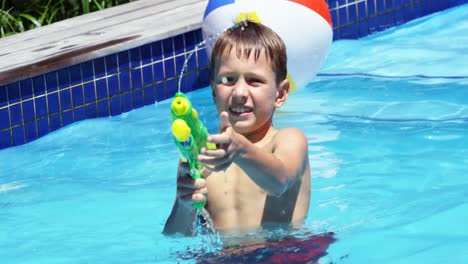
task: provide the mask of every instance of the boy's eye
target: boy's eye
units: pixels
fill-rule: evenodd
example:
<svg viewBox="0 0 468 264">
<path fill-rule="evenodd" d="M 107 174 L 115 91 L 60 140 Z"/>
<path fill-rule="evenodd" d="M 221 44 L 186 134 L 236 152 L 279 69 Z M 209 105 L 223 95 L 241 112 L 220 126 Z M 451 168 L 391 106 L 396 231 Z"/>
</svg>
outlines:
<svg viewBox="0 0 468 264">
<path fill-rule="evenodd" d="M 226 85 L 233 84 L 235 82 L 235 78 L 230 76 L 222 76 L 219 81 L 219 83 Z"/>
<path fill-rule="evenodd" d="M 264 81 L 262 79 L 258 78 L 251 78 L 247 81 L 253 85 L 259 85 L 264 83 Z"/>
</svg>

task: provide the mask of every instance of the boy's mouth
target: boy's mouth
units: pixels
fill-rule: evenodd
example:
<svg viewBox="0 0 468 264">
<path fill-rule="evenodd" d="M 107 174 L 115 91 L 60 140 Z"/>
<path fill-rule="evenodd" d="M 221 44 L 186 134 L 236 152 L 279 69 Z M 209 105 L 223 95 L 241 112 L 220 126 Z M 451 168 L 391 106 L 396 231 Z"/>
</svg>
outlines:
<svg viewBox="0 0 468 264">
<path fill-rule="evenodd" d="M 232 106 L 234 107 L 229 107 L 229 111 L 234 115 L 236 116 L 240 116 L 244 114 L 252 112 L 253 109 L 251 107 L 243 106 Z"/>
</svg>

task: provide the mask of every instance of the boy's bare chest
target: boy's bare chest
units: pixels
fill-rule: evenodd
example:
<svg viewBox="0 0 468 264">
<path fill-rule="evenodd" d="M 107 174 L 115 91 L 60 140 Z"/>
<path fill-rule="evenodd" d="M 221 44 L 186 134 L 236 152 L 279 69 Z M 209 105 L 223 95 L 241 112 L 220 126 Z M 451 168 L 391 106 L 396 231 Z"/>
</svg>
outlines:
<svg viewBox="0 0 468 264">
<path fill-rule="evenodd" d="M 259 202 L 263 205 L 266 195 L 267 194 L 249 178 L 242 169 L 240 169 L 237 165 L 233 164 L 225 171 L 214 173 L 207 179 L 208 196 L 210 203 L 214 203 L 223 208 L 228 209 L 228 208 L 237 210 L 246 208 Z"/>
</svg>

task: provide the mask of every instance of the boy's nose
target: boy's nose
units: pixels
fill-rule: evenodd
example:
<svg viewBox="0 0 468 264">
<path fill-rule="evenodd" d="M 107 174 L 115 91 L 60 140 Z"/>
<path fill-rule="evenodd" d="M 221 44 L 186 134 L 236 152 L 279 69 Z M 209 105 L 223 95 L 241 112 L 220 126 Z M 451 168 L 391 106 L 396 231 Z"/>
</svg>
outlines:
<svg viewBox="0 0 468 264">
<path fill-rule="evenodd" d="M 233 98 L 236 100 L 240 100 L 244 101 L 247 99 L 248 95 L 248 90 L 245 83 L 243 82 L 238 82 L 233 89 Z"/>
</svg>

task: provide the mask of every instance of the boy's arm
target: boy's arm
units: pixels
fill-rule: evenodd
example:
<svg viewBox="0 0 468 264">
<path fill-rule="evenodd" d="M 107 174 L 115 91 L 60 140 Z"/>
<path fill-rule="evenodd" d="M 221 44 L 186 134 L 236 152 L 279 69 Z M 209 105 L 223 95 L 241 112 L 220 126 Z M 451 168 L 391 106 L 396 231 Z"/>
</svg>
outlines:
<svg viewBox="0 0 468 264">
<path fill-rule="evenodd" d="M 177 193 L 173 207 L 171 213 L 168 218 L 165 225 L 163 232 L 165 235 L 169 235 L 179 233 L 189 236 L 193 235 L 193 229 L 194 223 L 196 216 L 196 209 L 191 206 L 187 206 L 187 201 L 183 202 L 181 196 L 184 196 L 180 188 L 186 188 L 187 190 L 187 186 L 195 186 L 194 180 L 188 175 L 190 169 L 188 168 L 187 164 L 180 162 L 177 175 Z M 187 192 L 191 192 L 188 189 Z M 187 196 L 191 194 L 187 194 Z"/>
<path fill-rule="evenodd" d="M 272 153 L 264 151 L 253 144 L 245 138 L 241 153 L 234 162 L 243 169 L 246 174 L 258 185 L 268 193 L 275 196 L 280 196 L 292 186 L 299 177 L 303 174 L 308 162 L 308 145 L 307 140 L 304 134 L 301 130 L 294 128 L 289 128 L 278 131 L 273 140 L 273 149 Z"/>
<path fill-rule="evenodd" d="M 170 215 L 168 218 L 164 227 L 163 234 L 168 235 L 179 233 L 188 236 L 193 236 L 193 227 L 195 219 L 196 214 L 195 209 L 190 209 L 180 205 L 179 199 L 177 197 L 175 201 Z"/>
<path fill-rule="evenodd" d="M 227 114 L 221 114 L 220 119 L 221 127 L 227 126 L 223 133 L 209 136 L 208 140 L 213 143 L 218 144 L 219 148 L 215 150 L 211 150 L 203 149 L 199 159 L 202 164 L 213 171 L 223 170 L 233 162 L 243 169 L 244 171 L 255 183 L 269 194 L 280 197 L 303 173 L 308 162 L 308 143 L 304 134 L 301 130 L 294 128 L 289 128 L 278 131 L 273 140 L 273 152 L 268 152 L 259 148 L 242 135 L 234 131 L 229 125 Z"/>
</svg>

